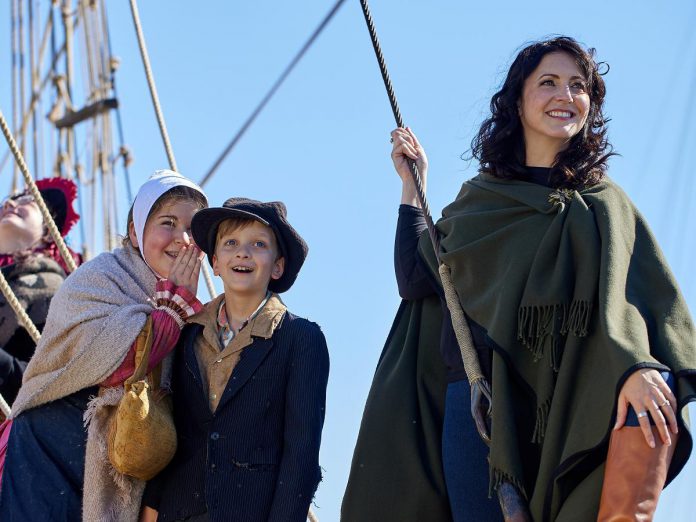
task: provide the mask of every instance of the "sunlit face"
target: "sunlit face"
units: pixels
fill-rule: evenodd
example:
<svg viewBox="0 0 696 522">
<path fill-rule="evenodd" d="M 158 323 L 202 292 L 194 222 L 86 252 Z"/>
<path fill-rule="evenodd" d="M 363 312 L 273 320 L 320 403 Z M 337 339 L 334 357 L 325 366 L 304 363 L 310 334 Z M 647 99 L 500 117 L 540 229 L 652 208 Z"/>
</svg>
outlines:
<svg viewBox="0 0 696 522">
<path fill-rule="evenodd" d="M 41 242 L 44 236 L 44 228 L 43 219 L 36 203 L 31 195 L 21 195 L 6 199 L 0 210 L 0 253 L 12 253 L 27 250 L 36 246 Z"/>
<path fill-rule="evenodd" d="M 524 132 L 525 146 L 537 150 L 541 147 L 551 147 L 554 154 L 564 149 L 570 139 L 581 131 L 586 122 L 590 106 L 590 99 L 587 87 L 587 79 L 571 56 L 562 52 L 554 52 L 544 56 L 538 66 L 525 81 L 519 105 L 519 113 Z"/>
<path fill-rule="evenodd" d="M 226 292 L 231 291 L 238 295 L 250 298 L 262 298 L 266 291 L 271 279 L 277 280 L 282 276 L 284 269 L 284 258 L 278 256 L 278 249 L 274 233 L 271 228 L 257 221 L 253 221 L 249 224 L 227 232 L 217 240 L 213 262 L 214 273 L 222 278 Z"/>
<path fill-rule="evenodd" d="M 200 208 L 198 204 L 188 200 L 175 200 L 165 205 L 147 219 L 144 229 L 142 245 L 138 244 L 133 223 L 130 224 L 129 235 L 133 246 L 139 247 L 148 265 L 162 278 L 167 278 L 175 260 L 182 246 L 190 244 L 190 231 L 191 221 L 194 215 Z"/>
</svg>

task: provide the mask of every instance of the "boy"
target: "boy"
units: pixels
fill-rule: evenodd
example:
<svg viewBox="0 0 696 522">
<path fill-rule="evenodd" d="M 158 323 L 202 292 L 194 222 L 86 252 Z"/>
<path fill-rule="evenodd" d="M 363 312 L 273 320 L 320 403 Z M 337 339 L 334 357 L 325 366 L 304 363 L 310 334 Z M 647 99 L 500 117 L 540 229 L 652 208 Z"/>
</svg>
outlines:
<svg viewBox="0 0 696 522">
<path fill-rule="evenodd" d="M 289 313 L 277 294 L 290 289 L 307 255 L 307 244 L 287 221 L 285 206 L 280 202 L 264 203 L 243 198 L 229 198 L 222 207 L 203 209 L 194 216 L 191 226 L 194 241 L 208 256 L 215 273 L 224 282 L 224 293 L 206 305 L 203 311 L 190 318 L 177 347 L 173 377 L 174 415 L 179 445 L 174 459 L 148 486 L 142 504 L 159 512 L 159 521 L 234 521 L 257 522 L 275 521 L 304 522 L 321 476 L 318 460 L 329 366 L 328 349 L 319 326 Z"/>
</svg>

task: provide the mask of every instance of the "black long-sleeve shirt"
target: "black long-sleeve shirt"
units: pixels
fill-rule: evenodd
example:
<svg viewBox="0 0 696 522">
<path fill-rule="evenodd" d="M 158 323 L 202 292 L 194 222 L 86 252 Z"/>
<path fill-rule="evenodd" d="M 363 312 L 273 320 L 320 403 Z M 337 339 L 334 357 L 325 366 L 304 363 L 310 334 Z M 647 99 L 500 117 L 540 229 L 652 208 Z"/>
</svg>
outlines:
<svg viewBox="0 0 696 522">
<path fill-rule="evenodd" d="M 421 208 L 401 204 L 399 208 L 399 215 L 396 232 L 394 256 L 395 272 L 400 296 L 404 299 L 414 300 L 437 294 L 440 298 L 443 309 L 443 320 L 440 339 L 440 350 L 442 358 L 448 369 L 447 377 L 449 383 L 466 378 L 459 346 L 456 339 L 442 289 L 432 276 L 418 252 L 418 244 L 421 234 L 426 233 L 426 225 Z M 484 329 L 479 325 L 467 317 L 472 336 L 473 343 L 477 351 L 482 370 L 489 383 L 491 378 L 492 352 L 491 344 Z M 526 181 L 549 186 L 549 168 L 528 167 L 529 177 Z"/>
<path fill-rule="evenodd" d="M 440 338 L 440 351 L 443 361 L 447 365 L 447 382 L 455 382 L 466 378 L 461 355 L 444 297 L 439 285 L 432 277 L 418 251 L 418 244 L 421 233 L 427 233 L 422 209 L 407 205 L 401 205 L 399 209 L 394 256 L 396 278 L 400 296 L 407 300 L 421 299 L 433 295 L 439 295 L 443 311 L 443 320 Z M 486 341 L 485 331 L 474 322 L 468 321 L 484 375 L 490 380 L 491 362 L 492 353 Z"/>
</svg>

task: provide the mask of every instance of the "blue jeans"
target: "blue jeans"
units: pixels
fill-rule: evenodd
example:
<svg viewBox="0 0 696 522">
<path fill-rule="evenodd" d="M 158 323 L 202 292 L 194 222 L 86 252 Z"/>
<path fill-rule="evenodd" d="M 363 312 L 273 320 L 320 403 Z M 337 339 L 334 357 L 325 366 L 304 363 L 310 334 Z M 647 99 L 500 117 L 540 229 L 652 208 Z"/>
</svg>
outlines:
<svg viewBox="0 0 696 522">
<path fill-rule="evenodd" d="M 460 380 L 449 384 L 447 388 L 442 443 L 442 454 L 445 479 L 451 509 L 454 522 L 501 522 L 503 519 L 496 495 L 488 499 L 489 473 L 487 460 L 488 449 L 478 434 L 470 410 L 470 390 L 468 381 Z"/>
</svg>

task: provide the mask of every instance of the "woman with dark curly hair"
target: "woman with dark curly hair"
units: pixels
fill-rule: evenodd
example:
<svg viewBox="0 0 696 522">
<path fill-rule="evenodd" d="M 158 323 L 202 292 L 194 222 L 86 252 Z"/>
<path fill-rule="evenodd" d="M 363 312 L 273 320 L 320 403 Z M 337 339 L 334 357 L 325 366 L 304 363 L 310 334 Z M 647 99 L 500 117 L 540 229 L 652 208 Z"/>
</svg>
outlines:
<svg viewBox="0 0 696 522">
<path fill-rule="evenodd" d="M 486 492 L 498 490 L 506 520 L 563 521 L 652 520 L 661 489 L 682 469 L 693 444 L 681 414 L 689 401 L 696 400 L 696 360 L 694 324 L 673 277 L 646 223 L 623 191 L 605 175 L 611 153 L 603 110 L 605 85 L 593 55 L 570 37 L 557 37 L 531 44 L 518 53 L 501 88 L 491 99 L 491 113 L 472 142 L 472 154 L 480 163 L 479 175 L 466 182 L 439 222 L 441 261 L 449 267 L 483 370 L 492 386 L 491 416 L 478 429 L 490 433 L 490 448 L 485 449 L 469 411 L 482 412 L 488 407 L 471 394 L 448 314 L 431 301 L 444 301 L 437 265 L 406 161 L 414 159 L 425 181 L 428 166 L 426 154 L 411 129 L 394 129 L 392 159 L 403 184 L 394 260 L 399 290 L 404 300 L 381 358 L 366 407 L 343 507 L 343 520 L 421 520 L 421 513 L 431 513 L 430 521 L 500 520 L 501 512 L 486 499 Z M 429 356 L 437 339 L 446 372 Z"/>
</svg>

